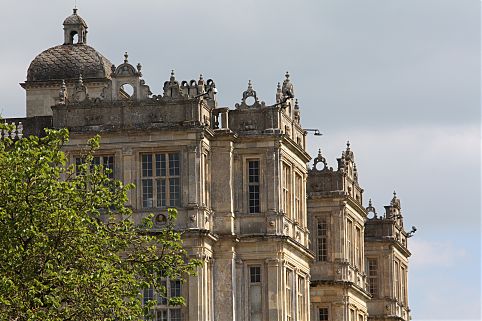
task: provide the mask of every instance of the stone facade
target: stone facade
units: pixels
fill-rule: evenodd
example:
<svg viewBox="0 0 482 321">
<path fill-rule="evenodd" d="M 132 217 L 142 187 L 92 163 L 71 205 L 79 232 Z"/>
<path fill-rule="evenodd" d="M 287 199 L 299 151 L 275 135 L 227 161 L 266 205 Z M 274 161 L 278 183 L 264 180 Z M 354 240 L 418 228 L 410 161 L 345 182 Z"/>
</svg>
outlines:
<svg viewBox="0 0 482 321">
<path fill-rule="evenodd" d="M 1 133 L 18 137 L 28 134 L 40 134 L 43 127 L 68 128 L 72 139 L 64 148 L 72 163 L 79 161 L 88 138 L 96 134 L 102 137 L 102 149 L 97 152 L 96 160 L 113 169 L 113 177 L 138 186 L 127 195 L 136 221 L 153 212 L 161 229 L 167 207 L 176 207 L 179 213 L 177 227 L 184 231 L 184 245 L 192 256 L 205 262 L 196 275 L 179 285 L 175 280 L 168 281 L 170 292 L 187 297 L 187 307 L 170 307 L 160 302 L 156 311 L 159 320 L 270 321 L 346 320 L 350 321 L 400 319 L 409 321 L 406 279 L 409 253 L 406 240 L 412 235 L 404 231 L 399 201 L 395 196 L 383 218 L 366 216 L 375 211 L 371 205 L 365 210 L 353 153 L 348 145 L 338 162 L 337 170 L 330 169 L 320 151 L 311 169 L 306 164 L 312 159 L 306 150 L 307 130 L 302 128 L 300 107 L 294 97 L 294 88 L 288 73 L 276 89 L 276 104 L 268 105 L 260 100 L 250 80 L 241 101 L 230 108 L 217 106 L 215 81 L 200 76 L 198 80 L 178 81 L 173 71 L 161 94 L 153 95 L 142 78 L 141 65 L 131 66 L 126 52 L 123 63 L 116 67 L 87 44 L 87 24 L 75 11 L 64 22 L 65 44 L 46 50 L 35 58 L 22 85 L 27 94 L 27 118 L 7 120 L 22 125 L 13 133 Z M 154 293 L 144 290 L 144 296 L 155 297 Z"/>
</svg>

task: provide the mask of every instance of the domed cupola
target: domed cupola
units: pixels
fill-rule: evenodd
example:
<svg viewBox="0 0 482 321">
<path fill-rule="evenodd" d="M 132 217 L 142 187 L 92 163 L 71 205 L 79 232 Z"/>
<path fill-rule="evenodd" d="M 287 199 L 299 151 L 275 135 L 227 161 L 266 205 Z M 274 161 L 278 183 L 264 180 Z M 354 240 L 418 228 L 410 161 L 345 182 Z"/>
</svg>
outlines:
<svg viewBox="0 0 482 321">
<path fill-rule="evenodd" d="M 75 44 L 73 43 L 82 44 L 87 44 L 87 29 L 88 27 L 86 23 L 77 13 L 77 8 L 73 8 L 73 14 L 66 18 L 63 23 L 64 29 L 64 44 Z M 77 40 L 77 42 L 74 41 Z"/>
<path fill-rule="evenodd" d="M 40 116 L 52 114 L 51 107 L 55 104 L 59 89 L 64 80 L 68 89 L 74 87 L 80 77 L 82 78 L 90 97 L 94 98 L 99 96 L 111 79 L 111 72 L 112 63 L 95 49 L 87 45 L 87 23 L 77 13 L 77 9 L 74 9 L 72 14 L 63 21 L 64 43 L 50 48 L 37 55 L 28 68 L 26 81 L 20 85 L 26 89 L 27 101 L 27 116 Z"/>
</svg>

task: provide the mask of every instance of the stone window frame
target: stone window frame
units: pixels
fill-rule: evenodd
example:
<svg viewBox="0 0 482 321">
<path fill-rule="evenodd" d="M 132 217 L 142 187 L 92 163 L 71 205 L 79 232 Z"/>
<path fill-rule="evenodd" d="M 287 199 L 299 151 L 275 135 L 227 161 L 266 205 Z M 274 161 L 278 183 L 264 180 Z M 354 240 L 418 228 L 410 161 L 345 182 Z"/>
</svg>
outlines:
<svg viewBox="0 0 482 321">
<path fill-rule="evenodd" d="M 285 291 L 285 307 L 286 321 L 291 321 L 295 320 L 296 306 L 296 299 L 295 295 L 296 285 L 294 282 L 296 274 L 295 272 L 295 268 L 291 267 L 292 266 L 288 266 L 284 269 Z M 288 278 L 291 274 L 291 279 Z"/>
<path fill-rule="evenodd" d="M 345 221 L 346 223 L 346 234 L 345 232 L 346 238 L 346 242 L 345 240 L 346 248 L 346 258 L 347 258 L 350 265 L 354 266 L 354 253 L 353 234 L 354 224 L 355 224 L 352 218 L 348 217 L 347 217 Z"/>
<path fill-rule="evenodd" d="M 321 306 L 318 306 L 317 313 L 317 321 L 329 321 L 330 319 L 331 313 L 329 305 L 325 305 Z M 323 309 L 325 312 L 326 310 L 326 314 L 323 315 L 327 317 L 326 318 L 322 318 L 321 310 Z"/>
<path fill-rule="evenodd" d="M 393 263 L 393 267 L 394 271 L 393 277 L 394 283 L 393 281 L 394 297 L 397 301 L 401 301 L 400 294 L 401 290 L 400 269 L 400 262 L 398 259 L 394 259 Z"/>
<path fill-rule="evenodd" d="M 293 174 L 293 165 L 286 161 L 284 159 L 281 163 L 281 168 L 282 172 L 281 179 L 282 204 L 284 213 L 287 218 L 293 221 L 296 220 L 294 212 L 294 192 L 293 185 L 294 187 Z"/>
<path fill-rule="evenodd" d="M 316 260 L 319 262 L 328 262 L 329 260 L 329 230 L 328 226 L 329 226 L 328 218 L 324 216 L 320 216 L 315 219 L 316 229 Z M 324 259 L 322 259 L 322 255 L 320 253 L 320 241 L 321 241 L 324 240 L 325 248 L 325 252 Z M 320 233 L 320 223 L 324 223 L 325 227 L 325 235 L 321 236 Z"/>
<path fill-rule="evenodd" d="M 112 167 L 108 167 L 112 172 L 106 175 L 111 179 L 115 179 L 119 176 L 118 171 L 116 167 L 118 163 L 116 153 L 113 151 L 109 151 L 99 151 L 93 155 L 93 165 L 105 165 L 104 159 L 108 157 L 112 157 Z M 81 151 L 77 152 L 72 153 L 71 163 L 77 166 L 83 163 L 84 158 Z M 78 171 L 76 167 L 76 174 L 78 174 Z M 96 162 L 96 160 L 97 159 L 100 161 Z"/>
<path fill-rule="evenodd" d="M 148 302 L 145 298 L 146 292 L 150 293 L 150 299 L 156 301 L 156 304 L 150 309 L 153 313 L 152 320 L 183 321 L 182 306 L 173 306 L 168 304 L 169 298 L 176 296 L 183 296 L 183 288 L 181 280 L 172 280 L 168 278 L 164 278 L 161 282 L 165 284 L 166 290 L 166 297 L 162 297 L 157 294 L 152 287 L 142 289 L 142 304 L 144 305 Z M 173 283 L 176 283 L 176 287 L 179 286 L 179 290 L 174 289 L 175 293 L 173 295 Z M 165 318 L 161 317 L 165 312 Z M 150 318 L 145 320 L 151 320 Z"/>
<path fill-rule="evenodd" d="M 182 188 L 183 184 L 183 175 L 184 169 L 183 165 L 184 161 L 183 156 L 183 151 L 179 149 L 148 149 L 144 150 L 140 150 L 136 151 L 137 166 L 136 170 L 138 174 L 136 178 L 137 184 L 137 193 L 139 209 L 163 209 L 171 207 L 179 208 L 182 206 L 183 192 Z M 179 178 L 179 197 L 175 205 L 170 204 L 169 201 L 168 196 L 166 196 L 166 202 L 165 206 L 158 206 L 157 193 L 157 180 L 163 177 L 168 180 L 172 178 Z M 174 154 L 178 154 L 179 170 L 179 174 L 174 177 L 170 177 L 173 175 L 163 176 L 158 176 L 156 172 L 156 157 L 158 154 L 169 155 Z M 152 207 L 148 207 L 144 206 L 143 193 L 143 179 L 150 179 L 152 182 Z M 151 155 L 152 159 L 151 166 L 152 176 L 144 176 L 143 169 L 143 155 Z M 166 164 L 169 164 L 169 157 L 166 157 Z M 166 175 L 170 169 L 166 167 Z M 165 187 L 169 187 L 167 182 Z"/>
<path fill-rule="evenodd" d="M 404 264 L 401 261 L 400 265 L 401 271 L 401 300 L 404 306 L 407 307 L 408 305 L 408 267 Z"/>
<path fill-rule="evenodd" d="M 306 225 L 306 218 L 307 220 L 306 211 L 306 184 L 304 174 L 296 167 L 294 167 L 293 174 L 293 199 L 294 215 L 295 221 L 299 223 L 299 225 L 304 226 Z M 300 180 L 300 184 L 297 184 L 297 180 L 298 176 Z M 298 194 L 299 191 L 299 196 Z M 299 201 L 299 206 L 298 204 Z"/>
<path fill-rule="evenodd" d="M 309 285 L 309 278 L 308 274 L 302 272 L 302 271 L 298 270 L 295 274 L 296 278 L 296 303 L 295 301 L 296 307 L 296 313 L 297 321 L 309 321 L 308 318 L 309 303 L 308 299 L 310 286 Z M 302 280 L 303 285 L 303 289 L 300 289 L 300 280 Z M 300 302 L 300 298 L 302 301 L 304 302 Z"/>
<path fill-rule="evenodd" d="M 240 191 L 241 195 L 240 199 L 242 200 L 242 213 L 247 213 L 245 214 L 251 216 L 255 215 L 259 215 L 266 211 L 265 177 L 266 169 L 266 160 L 262 154 L 252 153 L 254 154 L 248 154 L 242 155 L 242 159 L 241 163 L 242 169 L 242 191 Z M 259 188 L 259 212 L 250 212 L 249 195 L 249 174 L 248 167 L 249 161 L 259 161 L 259 180 L 258 184 Z"/>
<path fill-rule="evenodd" d="M 202 205 L 209 208 L 211 205 L 211 175 L 212 171 L 211 166 L 211 158 L 210 151 L 204 147 L 201 153 L 201 176 L 200 174 L 201 180 L 201 193 L 200 197 Z"/>
<path fill-rule="evenodd" d="M 366 259 L 367 263 L 366 269 L 367 279 L 367 289 L 369 293 L 374 297 L 372 298 L 376 298 L 380 296 L 380 283 L 379 285 L 380 279 L 380 260 L 376 257 L 372 257 L 368 256 Z M 374 274 L 371 270 L 372 263 L 371 265 L 370 261 L 375 261 L 376 263 L 376 269 Z M 372 290 L 372 281 L 374 286 L 373 285 L 374 290 Z"/>
<path fill-rule="evenodd" d="M 261 299 L 260 306 L 261 304 L 261 319 L 263 319 L 265 314 L 265 300 L 267 279 L 265 272 L 265 265 L 258 261 L 249 261 L 244 264 L 245 275 L 244 279 L 245 289 L 245 303 L 246 301 L 245 310 L 246 320 L 251 320 L 251 305 L 252 303 L 251 299 L 250 294 L 251 287 L 260 287 Z M 259 268 L 259 281 L 256 280 L 252 281 L 251 269 L 253 268 Z"/>
</svg>

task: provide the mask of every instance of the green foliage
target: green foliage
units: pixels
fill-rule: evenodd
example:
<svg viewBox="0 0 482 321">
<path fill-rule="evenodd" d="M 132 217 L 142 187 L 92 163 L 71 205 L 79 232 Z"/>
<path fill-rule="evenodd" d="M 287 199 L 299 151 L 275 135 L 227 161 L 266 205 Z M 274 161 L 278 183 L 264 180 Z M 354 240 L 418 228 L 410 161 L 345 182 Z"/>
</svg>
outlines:
<svg viewBox="0 0 482 321">
<path fill-rule="evenodd" d="M 189 260 L 182 246 L 181 233 L 174 230 L 175 210 L 169 210 L 167 224 L 153 233 L 152 215 L 140 224 L 134 224 L 134 217 L 130 209 L 125 206 L 127 199 L 126 193 L 132 186 L 108 178 L 103 167 L 91 165 L 93 154 L 99 145 L 99 136 L 90 140 L 85 156 L 85 164 L 79 166 L 68 165 L 66 155 L 61 150 L 68 139 L 68 130 L 49 130 L 44 138 L 32 136 L 15 141 L 8 138 L 0 140 L 0 320 L 18 321 L 32 320 L 139 320 L 147 310 L 140 301 L 142 288 L 153 286 L 158 293 L 166 293 L 162 286 L 160 276 L 183 280 L 183 276 L 194 273 L 200 263 L 195 260 Z M 183 298 L 176 298 L 171 301 L 182 305 Z"/>
</svg>

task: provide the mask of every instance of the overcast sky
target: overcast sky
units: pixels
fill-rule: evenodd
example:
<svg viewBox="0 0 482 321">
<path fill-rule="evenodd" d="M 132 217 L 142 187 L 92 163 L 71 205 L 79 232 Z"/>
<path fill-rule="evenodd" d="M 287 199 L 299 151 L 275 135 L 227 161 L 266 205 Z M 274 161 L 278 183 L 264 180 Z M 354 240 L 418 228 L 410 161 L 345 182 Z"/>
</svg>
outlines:
<svg viewBox="0 0 482 321">
<path fill-rule="evenodd" d="M 128 51 L 131 63 L 142 62 L 144 78 L 155 94 L 161 93 L 162 85 L 174 68 L 178 79 L 196 79 L 201 74 L 216 81 L 219 105 L 234 108 L 251 79 L 259 98 L 269 104 L 274 102 L 277 82 L 282 81 L 285 72 L 289 71 L 300 103 L 302 124 L 306 128 L 319 128 L 324 135 L 319 137 L 310 136 L 309 150 L 312 155 L 321 147 L 331 166 L 335 166 L 348 138 L 355 153 L 361 186 L 365 188 L 364 199 L 372 198 L 379 212 L 388 204 L 395 189 L 400 198 L 406 226 L 416 225 L 419 230 L 408 244 L 413 254 L 409 271 L 410 305 L 414 320 L 481 320 L 481 272 L 480 105 L 480 2 L 476 0 L 316 0 L 310 1 L 256 0 L 113 1 L 78 0 L 79 14 L 89 23 L 88 43 L 116 64 L 122 63 L 124 51 Z M 63 42 L 62 20 L 71 13 L 74 0 L 3 0 L 0 15 L 0 112 L 4 117 L 25 116 L 25 95 L 18 83 L 25 81 L 28 65 L 41 51 Z"/>
</svg>

